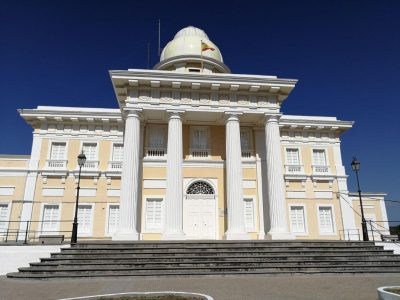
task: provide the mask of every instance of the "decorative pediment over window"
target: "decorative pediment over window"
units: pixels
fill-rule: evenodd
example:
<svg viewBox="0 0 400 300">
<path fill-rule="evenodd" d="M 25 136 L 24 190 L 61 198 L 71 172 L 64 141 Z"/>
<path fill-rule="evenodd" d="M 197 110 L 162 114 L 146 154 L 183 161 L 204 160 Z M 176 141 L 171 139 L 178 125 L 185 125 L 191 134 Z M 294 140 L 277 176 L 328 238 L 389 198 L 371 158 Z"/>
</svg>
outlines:
<svg viewBox="0 0 400 300">
<path fill-rule="evenodd" d="M 189 186 L 189 187 L 187 190 L 187 194 L 214 194 L 214 190 L 211 185 L 203 181 L 198 181 Z"/>
</svg>

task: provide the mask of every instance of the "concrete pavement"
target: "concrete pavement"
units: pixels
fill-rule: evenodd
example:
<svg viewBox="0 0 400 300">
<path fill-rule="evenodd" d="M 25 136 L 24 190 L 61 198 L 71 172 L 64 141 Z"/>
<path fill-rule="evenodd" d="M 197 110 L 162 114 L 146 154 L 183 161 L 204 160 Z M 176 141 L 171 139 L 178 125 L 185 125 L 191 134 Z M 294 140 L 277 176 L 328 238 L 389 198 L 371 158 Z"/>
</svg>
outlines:
<svg viewBox="0 0 400 300">
<path fill-rule="evenodd" d="M 22 300 L 27 299 L 34 300 L 55 299 L 111 293 L 126 292 L 172 291 L 195 292 L 210 295 L 216 300 L 259 300 L 263 299 L 272 300 L 311 300 L 316 299 L 331 300 L 377 300 L 376 287 L 391 285 L 400 285 L 400 274 L 387 275 L 383 274 L 375 275 L 327 275 L 283 276 L 250 276 L 204 277 L 144 278 L 122 277 L 114 278 L 74 279 L 28 280 L 9 279 L 0 275 L 0 300 Z"/>
</svg>

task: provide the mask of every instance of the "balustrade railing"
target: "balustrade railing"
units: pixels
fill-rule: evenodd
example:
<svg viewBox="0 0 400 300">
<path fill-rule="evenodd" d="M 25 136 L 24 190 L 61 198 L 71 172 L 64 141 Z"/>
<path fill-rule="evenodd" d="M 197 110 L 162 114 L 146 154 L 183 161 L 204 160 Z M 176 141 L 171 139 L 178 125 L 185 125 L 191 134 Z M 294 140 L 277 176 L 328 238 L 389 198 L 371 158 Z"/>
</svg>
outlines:
<svg viewBox="0 0 400 300">
<path fill-rule="evenodd" d="M 241 155 L 243 159 L 250 159 L 254 157 L 254 153 L 253 150 L 243 150 L 242 148 Z"/>
<path fill-rule="evenodd" d="M 332 173 L 330 171 L 330 167 L 326 165 L 314 165 L 312 166 L 313 174 L 328 174 Z"/>
<path fill-rule="evenodd" d="M 122 161 L 109 161 L 108 165 L 108 169 L 110 170 L 114 170 L 118 171 L 122 169 Z"/>
<path fill-rule="evenodd" d="M 165 158 L 167 154 L 167 149 L 165 148 L 164 148 L 149 147 L 145 148 L 145 157 L 156 158 Z"/>
<path fill-rule="evenodd" d="M 49 159 L 50 160 L 46 160 L 46 168 L 49 169 L 66 169 L 67 164 L 67 160 Z"/>
<path fill-rule="evenodd" d="M 98 168 L 99 162 L 99 161 L 90 160 L 86 160 L 85 164 L 83 165 L 82 170 L 96 170 Z"/>
<path fill-rule="evenodd" d="M 211 150 L 209 149 L 201 149 L 191 148 L 190 150 L 190 154 L 192 158 L 196 158 L 205 159 L 209 157 L 211 153 Z"/>
<path fill-rule="evenodd" d="M 302 174 L 304 173 L 304 169 L 302 165 L 285 165 L 285 168 L 286 174 Z"/>
</svg>

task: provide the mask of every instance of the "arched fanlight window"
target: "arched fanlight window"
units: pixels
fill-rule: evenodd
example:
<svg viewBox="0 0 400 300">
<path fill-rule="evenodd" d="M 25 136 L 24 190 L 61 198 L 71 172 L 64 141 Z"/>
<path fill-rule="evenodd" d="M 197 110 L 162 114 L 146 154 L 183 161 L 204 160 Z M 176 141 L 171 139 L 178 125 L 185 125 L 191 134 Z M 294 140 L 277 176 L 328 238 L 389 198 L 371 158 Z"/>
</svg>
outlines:
<svg viewBox="0 0 400 300">
<path fill-rule="evenodd" d="M 187 190 L 187 194 L 214 194 L 214 191 L 211 185 L 203 181 L 198 181 L 189 186 L 189 187 Z"/>
</svg>

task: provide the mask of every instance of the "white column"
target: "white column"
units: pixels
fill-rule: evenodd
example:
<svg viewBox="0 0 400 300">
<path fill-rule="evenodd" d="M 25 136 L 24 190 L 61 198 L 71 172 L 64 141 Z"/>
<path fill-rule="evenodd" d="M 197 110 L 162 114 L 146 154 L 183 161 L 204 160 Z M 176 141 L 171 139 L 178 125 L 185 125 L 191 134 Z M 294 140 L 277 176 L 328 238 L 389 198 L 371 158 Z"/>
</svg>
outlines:
<svg viewBox="0 0 400 300">
<path fill-rule="evenodd" d="M 114 240 L 138 240 L 138 234 L 136 225 L 137 217 L 137 207 L 139 194 L 139 189 L 140 185 L 139 180 L 139 168 L 140 160 L 139 156 L 140 152 L 140 111 L 134 110 L 128 110 L 126 116 L 124 138 L 124 151 L 123 155 L 124 159 L 122 169 L 121 185 L 120 208 L 120 217 L 119 228 L 113 237 Z"/>
<path fill-rule="evenodd" d="M 266 158 L 265 149 L 265 133 L 263 129 L 256 129 L 255 132 L 255 139 L 256 161 L 256 168 L 258 200 L 259 216 L 259 228 L 258 239 L 265 239 L 265 224 L 269 224 L 268 218 L 265 223 L 264 217 L 264 205 L 266 205 L 266 209 L 268 206 L 267 199 L 267 195 L 264 195 L 263 191 L 267 191 L 266 182 L 267 184 L 266 175 L 263 176 L 263 170 L 266 170 L 265 163 L 265 156 Z"/>
<path fill-rule="evenodd" d="M 337 178 L 338 190 L 338 197 L 341 209 L 342 218 L 344 234 L 344 238 L 352 240 L 358 240 L 359 237 L 356 230 L 355 219 L 355 215 L 353 209 L 353 205 L 352 200 L 348 197 L 347 177 L 344 166 L 343 167 L 340 147 L 340 143 L 336 143 L 333 147 L 334 158 Z M 350 235 L 347 235 L 349 231 Z"/>
<path fill-rule="evenodd" d="M 245 228 L 243 193 L 242 168 L 241 164 L 242 158 L 241 154 L 240 131 L 240 126 L 238 114 L 232 113 L 226 113 L 226 179 L 227 181 L 226 186 L 227 208 L 228 228 L 225 234 L 225 239 L 231 240 L 250 239 Z"/>
<path fill-rule="evenodd" d="M 267 235 L 267 239 L 294 239 L 293 235 L 289 233 L 287 219 L 284 180 L 282 168 L 283 168 L 281 150 L 280 136 L 278 120 L 281 115 L 266 115 L 265 125 L 266 147 L 267 174 L 268 196 L 270 208 L 270 230 Z"/>
<path fill-rule="evenodd" d="M 166 188 L 165 211 L 165 228 L 162 237 L 163 240 L 181 240 L 185 238 L 185 235 L 183 231 L 183 192 L 182 169 L 183 150 L 182 133 L 182 111 L 168 111 L 168 131 L 167 154 L 167 169 Z"/>
</svg>

